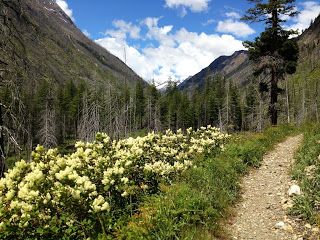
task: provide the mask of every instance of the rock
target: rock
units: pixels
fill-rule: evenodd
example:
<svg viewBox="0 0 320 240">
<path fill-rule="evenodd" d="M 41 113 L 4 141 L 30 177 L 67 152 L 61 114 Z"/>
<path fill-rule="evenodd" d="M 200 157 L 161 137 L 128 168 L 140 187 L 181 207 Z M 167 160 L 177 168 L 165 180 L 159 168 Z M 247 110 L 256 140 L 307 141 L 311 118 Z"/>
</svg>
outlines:
<svg viewBox="0 0 320 240">
<path fill-rule="evenodd" d="M 293 233 L 293 227 L 292 226 L 288 224 L 289 225 L 285 225 L 283 228 L 286 232 Z"/>
<path fill-rule="evenodd" d="M 289 209 L 293 207 L 293 204 L 291 203 L 285 203 L 287 204 L 283 204 L 283 206 L 282 206 L 284 210 L 285 210 Z"/>
<path fill-rule="evenodd" d="M 309 229 L 313 228 L 312 227 L 310 224 L 306 224 L 305 227 Z"/>
<path fill-rule="evenodd" d="M 290 196 L 297 195 L 301 195 L 301 190 L 299 186 L 295 184 L 291 186 L 288 191 L 288 195 Z"/>
<path fill-rule="evenodd" d="M 312 227 L 312 232 L 317 233 L 320 231 L 320 229 L 317 227 L 313 228 Z"/>
<path fill-rule="evenodd" d="M 274 227 L 277 229 L 284 229 L 285 225 L 286 224 L 282 221 L 281 221 L 277 223 L 276 223 Z"/>
</svg>

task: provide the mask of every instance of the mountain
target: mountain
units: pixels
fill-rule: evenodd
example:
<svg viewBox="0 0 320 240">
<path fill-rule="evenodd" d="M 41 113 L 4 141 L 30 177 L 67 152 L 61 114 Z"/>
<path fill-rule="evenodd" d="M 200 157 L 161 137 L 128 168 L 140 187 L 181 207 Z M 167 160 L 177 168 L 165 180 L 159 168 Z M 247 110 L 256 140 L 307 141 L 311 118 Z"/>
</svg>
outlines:
<svg viewBox="0 0 320 240">
<path fill-rule="evenodd" d="M 195 75 L 189 78 L 184 81 L 178 86 L 180 90 L 190 90 L 198 88 L 203 86 L 207 77 L 212 77 L 215 75 L 221 75 L 225 77 L 234 81 L 240 82 L 241 84 L 245 84 L 252 72 L 252 68 L 249 61 L 247 51 L 242 50 L 236 52 L 230 56 L 221 56 L 212 62 L 209 66 L 205 68 Z"/>
<path fill-rule="evenodd" d="M 49 82 L 54 82 L 59 84 L 63 84 L 71 80 L 75 82 L 84 81 L 89 85 L 93 83 L 112 84 L 126 81 L 132 83 L 142 79 L 119 59 L 97 44 L 85 36 L 76 26 L 73 22 L 60 8 L 54 0 L 0 0 L 0 32 L 1 36 L 0 45 L 0 54 L 1 58 L 0 67 L 12 73 L 14 68 L 23 77 L 24 81 L 30 85 L 38 83 L 40 79 L 45 79 Z"/>
<path fill-rule="evenodd" d="M 79 139 L 89 140 L 94 138 L 96 132 L 106 132 L 111 136 L 117 138 L 126 134 L 133 129 L 133 120 L 129 122 L 129 116 L 135 116 L 132 110 L 135 106 L 133 99 L 135 86 L 139 85 L 142 90 L 146 83 L 131 69 L 119 59 L 85 36 L 57 4 L 55 0 L 0 0 L 0 107 L 5 109 L 4 113 L 0 112 L 0 120 L 7 130 L 15 134 L 5 139 L 17 139 L 12 142 L 8 140 L 8 144 L 13 144 L 8 155 L 20 154 L 22 150 L 30 153 L 36 144 L 41 144 L 47 147 L 55 147 Z M 21 148 L 13 143 L 17 142 Z"/>
<path fill-rule="evenodd" d="M 298 64 L 296 73 L 287 77 L 287 81 L 289 100 L 289 110 L 287 110 L 290 114 L 291 119 L 295 119 L 295 122 L 301 123 L 308 121 L 320 122 L 320 83 L 319 79 L 320 73 L 320 62 L 319 58 L 320 52 L 320 14 L 310 26 L 307 30 L 306 30 L 297 38 L 300 51 Z"/>
<path fill-rule="evenodd" d="M 249 61 L 247 51 L 243 50 L 236 52 L 230 56 L 222 56 L 213 61 L 209 66 L 205 68 L 195 75 L 185 80 L 178 86 L 180 90 L 190 90 L 200 88 L 204 85 L 206 78 L 211 77 L 218 75 L 222 76 L 229 80 L 241 85 L 245 85 L 250 79 L 252 72 L 252 65 Z M 300 56 L 298 70 L 298 75 L 303 64 L 310 64 L 310 62 L 316 62 L 312 59 L 318 58 L 319 54 L 320 36 L 320 16 L 318 16 L 310 26 L 309 28 L 304 31 L 301 35 L 297 37 L 298 44 L 300 49 Z"/>
<path fill-rule="evenodd" d="M 205 102 L 204 106 L 209 106 L 207 111 L 215 111 L 221 114 L 221 125 L 229 123 L 230 113 L 232 107 L 229 102 L 233 99 L 228 96 L 223 99 L 221 92 L 225 91 L 228 81 L 232 81 L 238 93 L 234 94 L 234 99 L 238 98 L 242 107 L 242 115 L 244 122 L 244 127 L 250 129 L 256 129 L 260 130 L 269 124 L 268 120 L 269 98 L 268 94 L 261 94 L 258 87 L 251 74 L 254 65 L 248 59 L 248 55 L 246 51 L 239 51 L 230 56 L 223 56 L 218 58 L 211 64 L 194 76 L 186 80 L 179 85 L 179 89 L 189 93 L 196 89 L 203 87 L 207 79 L 219 75 L 223 77 L 219 82 L 212 82 L 206 86 L 213 88 L 212 94 L 213 98 L 211 107 L 209 102 Z M 287 76 L 284 80 L 279 82 L 279 89 L 282 89 L 277 105 L 279 112 L 279 122 L 284 123 L 294 123 L 301 124 L 305 122 L 320 122 L 320 83 L 319 79 L 320 73 L 320 62 L 319 58 L 320 52 L 320 16 L 318 16 L 306 30 L 296 38 L 300 51 L 296 73 Z M 222 103 L 220 109 L 216 110 L 215 102 Z M 205 96 L 210 94 L 210 89 L 205 91 L 200 92 Z M 227 113 L 224 113 L 223 109 L 228 109 Z"/>
<path fill-rule="evenodd" d="M 319 45 L 320 41 L 320 14 L 311 24 L 309 28 L 307 29 L 297 38 L 300 44 L 300 45 L 305 44 L 310 44 L 315 43 L 313 44 Z"/>
</svg>

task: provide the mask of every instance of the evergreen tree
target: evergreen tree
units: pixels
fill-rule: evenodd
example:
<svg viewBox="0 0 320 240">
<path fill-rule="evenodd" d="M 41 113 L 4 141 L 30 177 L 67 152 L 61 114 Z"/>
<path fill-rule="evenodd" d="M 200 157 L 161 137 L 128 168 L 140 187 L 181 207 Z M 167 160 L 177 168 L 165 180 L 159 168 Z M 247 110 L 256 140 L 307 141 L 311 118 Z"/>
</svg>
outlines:
<svg viewBox="0 0 320 240">
<path fill-rule="evenodd" d="M 180 100 L 180 93 L 175 82 L 171 81 L 170 80 L 167 87 L 168 107 L 168 116 L 167 114 L 168 120 L 168 127 L 166 127 L 175 131 L 178 129 L 178 111 Z"/>
<path fill-rule="evenodd" d="M 160 125 L 159 112 L 160 111 L 159 100 L 160 95 L 154 83 L 147 87 L 147 103 L 146 110 L 148 122 L 148 128 L 151 130 L 157 131 L 160 129 Z"/>
<path fill-rule="evenodd" d="M 277 107 L 278 97 L 280 90 L 278 87 L 278 81 L 283 79 L 286 74 L 293 74 L 296 70 L 298 55 L 298 47 L 296 41 L 289 38 L 295 32 L 291 30 L 285 30 L 281 24 L 287 20 L 282 16 L 289 16 L 291 17 L 297 15 L 294 4 L 295 0 L 247 0 L 251 3 L 254 3 L 254 7 L 249 9 L 243 19 L 252 22 L 265 22 L 266 26 L 265 30 L 260 36 L 256 38 L 254 42 L 245 42 L 245 46 L 249 49 L 249 58 L 255 62 L 256 66 L 254 74 L 257 75 L 263 74 L 270 75 L 270 80 L 264 84 L 270 86 L 270 103 L 269 108 L 271 124 L 276 126 L 278 118 L 278 111 Z"/>
</svg>

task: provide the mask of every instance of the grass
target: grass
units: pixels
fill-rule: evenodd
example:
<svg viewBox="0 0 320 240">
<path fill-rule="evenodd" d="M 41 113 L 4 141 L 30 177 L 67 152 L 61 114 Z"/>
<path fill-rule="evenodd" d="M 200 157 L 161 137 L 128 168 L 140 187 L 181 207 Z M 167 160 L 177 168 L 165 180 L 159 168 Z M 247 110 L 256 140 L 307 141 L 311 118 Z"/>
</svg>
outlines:
<svg viewBox="0 0 320 240">
<path fill-rule="evenodd" d="M 309 125 L 304 128 L 304 140 L 302 145 L 295 157 L 296 161 L 291 173 L 293 178 L 298 181 L 302 189 L 303 194 L 299 196 L 294 199 L 294 206 L 291 211 L 291 214 L 298 215 L 303 218 L 307 221 L 313 224 L 317 224 L 320 228 L 320 162 L 319 158 L 320 152 L 320 125 Z"/>
<path fill-rule="evenodd" d="M 238 198 L 239 194 L 239 182 L 242 175 L 246 173 L 252 167 L 258 167 L 264 154 L 271 149 L 276 143 L 281 141 L 287 136 L 295 132 L 293 127 L 283 126 L 274 128 L 270 128 L 261 133 L 243 133 L 233 136 L 230 142 L 226 147 L 224 152 L 215 157 L 207 156 L 199 161 L 200 165 L 196 168 L 192 169 L 176 180 L 172 186 L 162 186 L 164 192 L 160 195 L 147 197 L 140 209 L 139 213 L 134 215 L 130 218 L 129 223 L 119 228 L 116 237 L 122 239 L 213 239 L 213 235 L 222 238 L 226 235 L 220 223 L 222 219 L 227 219 L 230 215 L 232 206 Z"/>
</svg>

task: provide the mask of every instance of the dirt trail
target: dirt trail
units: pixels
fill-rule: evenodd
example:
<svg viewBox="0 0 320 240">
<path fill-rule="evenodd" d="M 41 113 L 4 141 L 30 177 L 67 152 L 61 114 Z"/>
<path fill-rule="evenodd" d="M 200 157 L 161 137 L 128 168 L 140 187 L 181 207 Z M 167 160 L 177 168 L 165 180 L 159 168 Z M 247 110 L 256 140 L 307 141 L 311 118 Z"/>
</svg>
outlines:
<svg viewBox="0 0 320 240">
<path fill-rule="evenodd" d="M 290 187 L 291 180 L 289 176 L 290 167 L 294 160 L 294 154 L 303 139 L 302 134 L 294 137 L 290 137 L 286 140 L 276 146 L 274 150 L 265 155 L 261 167 L 252 171 L 249 175 L 245 176 L 242 183 L 242 199 L 236 207 L 236 216 L 228 230 L 231 234 L 230 239 L 249 240 L 288 240 L 299 239 L 293 232 L 293 229 L 283 207 L 284 203 L 284 199 L 288 198 L 287 192 Z M 280 229 L 275 228 L 275 225 L 281 221 L 285 223 L 285 227 Z"/>
</svg>

